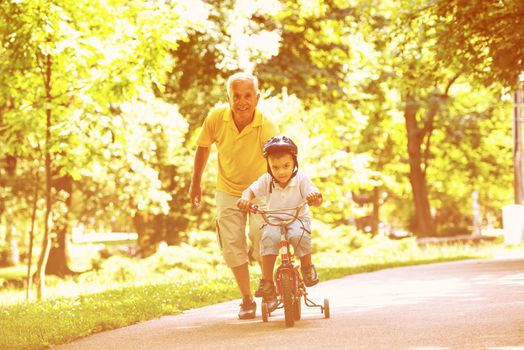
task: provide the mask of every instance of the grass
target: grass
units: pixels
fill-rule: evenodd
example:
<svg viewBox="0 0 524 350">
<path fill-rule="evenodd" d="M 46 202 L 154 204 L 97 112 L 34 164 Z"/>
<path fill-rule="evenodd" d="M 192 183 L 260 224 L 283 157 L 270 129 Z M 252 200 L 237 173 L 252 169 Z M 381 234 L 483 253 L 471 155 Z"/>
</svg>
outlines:
<svg viewBox="0 0 524 350">
<path fill-rule="evenodd" d="M 170 314 L 177 314 L 186 309 L 198 307 L 231 299 L 236 292 L 233 281 L 215 281 L 194 280 L 179 283 L 155 284 L 110 290 L 96 294 L 80 296 L 75 298 L 62 298 L 46 302 L 14 305 L 3 308 L 0 312 L 0 349 L 41 349 L 57 344 L 65 343 L 90 334 L 124 326 Z"/>
<path fill-rule="evenodd" d="M 26 278 L 27 274 L 27 266 L 23 265 L 17 265 L 19 266 L 6 267 L 1 269 L 0 278 L 0 284 L 4 282 L 6 280 L 13 280 L 11 279 L 23 280 Z M 31 268 L 33 272 L 37 269 L 34 267 Z"/>
<path fill-rule="evenodd" d="M 157 318 L 163 315 L 174 315 L 188 309 L 239 298 L 239 293 L 230 272 L 217 259 L 217 248 L 206 243 L 205 247 L 195 248 L 183 247 L 161 252 L 141 262 L 113 259 L 95 275 L 79 280 L 62 281 L 55 286 L 53 298 L 43 302 L 18 303 L 4 304 L 0 312 L 0 349 L 41 349 L 64 343 L 95 333 Z M 349 249 L 346 242 L 345 249 L 317 245 L 314 260 L 323 281 L 356 273 L 367 272 L 393 267 L 476 258 L 499 256 L 506 254 L 523 254 L 524 246 L 504 247 L 500 242 L 471 245 L 459 243 L 419 247 L 413 239 L 394 241 L 381 238 L 353 237 Z M 71 293 L 59 294 L 67 283 L 73 289 L 93 278 L 100 279 L 99 291 L 94 293 L 85 288 L 70 297 L 61 296 Z M 197 258 L 201 265 L 181 266 L 188 257 L 180 257 L 181 251 L 188 251 L 188 255 L 203 254 Z M 252 285 L 254 289 L 258 279 L 257 268 L 253 268 Z M 129 275 L 127 269 L 135 271 L 135 275 Z M 114 282 L 113 286 L 106 284 L 110 279 Z M 120 261 L 121 265 L 117 267 L 115 261 Z M 328 237 L 321 242 L 326 244 Z M 347 237 L 347 232 L 340 233 Z M 150 276 L 146 280 L 144 274 Z"/>
</svg>

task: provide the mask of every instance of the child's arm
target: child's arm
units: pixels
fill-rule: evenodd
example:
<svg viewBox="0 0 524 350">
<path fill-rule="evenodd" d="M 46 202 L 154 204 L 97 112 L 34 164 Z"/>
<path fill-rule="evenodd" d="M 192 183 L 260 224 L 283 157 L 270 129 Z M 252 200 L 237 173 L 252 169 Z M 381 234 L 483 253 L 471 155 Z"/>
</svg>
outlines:
<svg viewBox="0 0 524 350">
<path fill-rule="evenodd" d="M 322 204 L 323 200 L 322 194 L 319 190 L 306 175 L 302 175 L 302 182 L 303 186 L 302 193 L 307 193 L 306 197 L 306 201 L 307 199 L 309 205 L 315 206 L 319 206 Z"/>
<path fill-rule="evenodd" d="M 237 201 L 236 205 L 241 211 L 248 212 L 251 202 L 252 199 L 255 198 L 255 194 L 253 192 L 250 188 L 247 188 L 247 189 L 243 191 L 241 198 Z"/>
<path fill-rule="evenodd" d="M 306 197 L 307 200 L 309 205 L 315 206 L 319 206 L 322 204 L 323 198 L 321 193 L 319 192 L 311 192 L 313 193 L 309 193 Z"/>
</svg>

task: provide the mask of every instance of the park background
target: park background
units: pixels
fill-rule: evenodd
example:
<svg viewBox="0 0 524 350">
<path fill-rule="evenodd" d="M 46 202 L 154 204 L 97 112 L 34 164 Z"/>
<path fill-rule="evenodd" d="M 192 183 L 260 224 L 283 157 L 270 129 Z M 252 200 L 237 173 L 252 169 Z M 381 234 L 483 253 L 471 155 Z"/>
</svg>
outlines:
<svg viewBox="0 0 524 350">
<path fill-rule="evenodd" d="M 259 106 L 298 145 L 300 167 L 308 173 L 324 195 L 323 207 L 313 209 L 315 250 L 326 278 L 337 275 L 326 267 L 349 267 L 338 274 L 360 271 L 359 266 L 377 266 L 391 258 L 401 264 L 489 255 L 505 249 L 499 238 L 479 245 L 448 246 L 454 253 L 420 244 L 422 238 L 501 235 L 503 206 L 514 202 L 513 135 L 514 93 L 519 89 L 519 75 L 524 69 L 524 4 L 520 1 L 380 0 L 227 0 L 215 1 L 193 0 L 154 1 L 136 0 L 5 0 L 0 3 L 0 249 L 2 302 L 7 304 L 46 299 L 46 280 L 50 299 L 140 285 L 154 289 L 156 283 L 191 279 L 196 273 L 226 279 L 214 234 L 214 187 L 217 169 L 214 153 L 205 171 L 203 205 L 194 210 L 188 201 L 196 137 L 208 110 L 226 101 L 225 80 L 236 71 L 251 71 L 258 77 L 262 96 Z M 32 346 L 40 346 L 124 324 L 108 321 L 101 326 L 94 315 L 94 326 L 67 338 L 38 340 Z M 159 314 L 180 311 L 166 304 Z M 210 287 L 195 299 L 203 300 L 214 290 Z M 215 301 L 236 295 L 231 288 Z"/>
</svg>

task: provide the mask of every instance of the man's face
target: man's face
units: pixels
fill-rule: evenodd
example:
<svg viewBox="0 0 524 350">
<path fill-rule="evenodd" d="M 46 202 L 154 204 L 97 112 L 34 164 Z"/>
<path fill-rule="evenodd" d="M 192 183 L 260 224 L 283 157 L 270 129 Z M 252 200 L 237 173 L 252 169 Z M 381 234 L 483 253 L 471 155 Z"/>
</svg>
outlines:
<svg viewBox="0 0 524 350">
<path fill-rule="evenodd" d="M 250 80 L 245 80 L 237 79 L 232 82 L 231 87 L 228 98 L 229 99 L 229 103 L 235 117 L 241 120 L 248 120 L 252 118 L 257 105 L 259 99 L 259 95 L 255 89 L 253 82 Z"/>
<path fill-rule="evenodd" d="M 283 187 L 287 185 L 290 180 L 293 173 L 295 167 L 294 160 L 292 155 L 287 153 L 282 154 L 269 155 L 269 165 L 272 173 L 277 182 Z"/>
</svg>

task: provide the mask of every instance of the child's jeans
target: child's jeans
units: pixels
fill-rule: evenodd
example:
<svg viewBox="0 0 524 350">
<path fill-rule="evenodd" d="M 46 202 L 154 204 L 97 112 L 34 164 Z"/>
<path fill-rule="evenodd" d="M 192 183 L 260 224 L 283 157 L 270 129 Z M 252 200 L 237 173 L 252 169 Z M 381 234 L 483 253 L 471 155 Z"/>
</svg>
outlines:
<svg viewBox="0 0 524 350">
<path fill-rule="evenodd" d="M 310 233 L 311 220 L 308 218 L 301 218 L 303 224 L 298 220 L 296 220 L 288 226 L 287 238 L 290 243 L 295 249 L 295 256 L 299 258 L 305 255 L 310 254 L 312 250 L 311 245 L 311 237 Z M 260 244 L 260 256 L 271 255 L 279 255 L 279 246 L 281 231 L 280 226 L 273 226 L 265 224 L 262 228 L 262 238 Z M 301 228 L 305 226 L 306 232 Z"/>
</svg>

